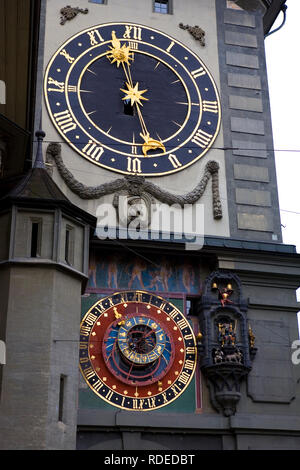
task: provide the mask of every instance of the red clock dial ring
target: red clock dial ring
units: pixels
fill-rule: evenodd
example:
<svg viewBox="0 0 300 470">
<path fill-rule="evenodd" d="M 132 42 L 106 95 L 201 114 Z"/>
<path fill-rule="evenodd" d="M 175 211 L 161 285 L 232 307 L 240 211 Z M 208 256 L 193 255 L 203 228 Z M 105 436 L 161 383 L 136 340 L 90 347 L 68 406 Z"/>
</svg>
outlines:
<svg viewBox="0 0 300 470">
<path fill-rule="evenodd" d="M 80 368 L 84 378 L 91 389 L 100 397 L 112 405 L 123 409 L 147 411 L 162 407 L 179 397 L 189 384 L 195 372 L 197 354 L 195 337 L 188 321 L 180 311 L 172 304 L 161 297 L 142 291 L 127 291 L 113 294 L 112 296 L 99 300 L 86 314 L 81 322 L 80 337 Z M 137 324 L 129 326 L 128 321 L 133 321 Z M 125 333 L 124 340 L 120 333 Z M 142 342 L 150 337 L 149 342 Z"/>
</svg>

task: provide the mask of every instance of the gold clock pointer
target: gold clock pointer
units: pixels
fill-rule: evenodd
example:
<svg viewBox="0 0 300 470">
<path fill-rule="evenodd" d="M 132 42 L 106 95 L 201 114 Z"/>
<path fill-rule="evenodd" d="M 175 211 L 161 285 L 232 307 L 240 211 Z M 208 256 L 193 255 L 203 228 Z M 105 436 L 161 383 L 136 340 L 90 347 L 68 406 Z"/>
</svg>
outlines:
<svg viewBox="0 0 300 470">
<path fill-rule="evenodd" d="M 138 81 L 134 87 L 130 69 L 130 60 L 134 60 L 133 52 L 130 52 L 130 47 L 125 44 L 122 47 L 120 41 L 116 36 L 115 31 L 112 31 L 112 37 L 110 49 L 108 52 L 107 56 L 111 63 L 117 62 L 117 68 L 121 63 L 127 81 L 126 84 L 128 90 L 119 89 L 126 94 L 123 100 L 131 99 L 131 106 L 136 106 L 138 116 L 142 130 L 140 135 L 144 140 L 144 144 L 142 145 L 142 149 L 144 156 L 148 156 L 148 151 L 157 149 L 159 148 L 166 152 L 165 146 L 163 145 L 161 141 L 151 138 L 142 115 L 140 108 L 142 106 L 141 100 L 149 100 L 142 95 L 148 90 L 138 90 Z"/>
<path fill-rule="evenodd" d="M 112 41 L 111 39 L 112 46 L 108 46 L 110 47 L 110 52 L 109 50 L 107 56 L 111 63 L 117 62 L 117 66 L 118 68 L 121 62 L 123 66 L 125 62 L 129 67 L 130 63 L 130 60 L 133 60 L 133 54 L 134 53 L 130 52 L 130 47 L 125 45 L 121 46 L 120 40 L 116 38 L 115 31 L 112 31 Z"/>
<path fill-rule="evenodd" d="M 140 135 L 145 141 L 145 142 L 142 147 L 142 149 L 144 156 L 148 156 L 147 153 L 149 150 L 153 150 L 159 148 L 160 148 L 164 151 L 162 152 L 166 152 L 165 146 L 159 141 L 151 138 L 148 132 L 145 134 L 140 133 Z"/>
<path fill-rule="evenodd" d="M 148 102 L 148 98 L 143 97 L 142 94 L 143 94 L 148 90 L 138 90 L 138 81 L 134 87 L 129 83 L 127 81 L 126 85 L 128 90 L 121 89 L 119 89 L 127 95 L 121 99 L 126 100 L 130 99 L 131 101 L 131 106 L 135 105 L 133 104 L 138 104 L 142 106 L 141 100 L 147 100 Z"/>
</svg>

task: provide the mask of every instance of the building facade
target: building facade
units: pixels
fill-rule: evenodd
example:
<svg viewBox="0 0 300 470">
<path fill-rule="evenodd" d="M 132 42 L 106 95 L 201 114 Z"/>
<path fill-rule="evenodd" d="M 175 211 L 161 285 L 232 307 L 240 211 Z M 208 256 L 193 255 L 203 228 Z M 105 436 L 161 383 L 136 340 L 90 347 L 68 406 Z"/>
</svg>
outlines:
<svg viewBox="0 0 300 470">
<path fill-rule="evenodd" d="M 299 256 L 293 246 L 282 244 L 264 44 L 264 39 L 279 13 L 285 10 L 284 1 L 171 0 L 167 1 L 131 0 L 83 1 L 68 7 L 58 0 L 3 2 L 3 79 L 7 92 L 0 109 L 1 177 L 1 279 L 2 285 L 0 339 L 6 344 L 6 364 L 0 366 L 0 446 L 4 449 L 206 450 L 237 449 L 298 449 L 300 444 L 299 366 L 292 363 L 292 342 L 298 338 L 296 293 L 300 276 Z M 21 91 L 16 77 L 23 76 Z M 21 61 L 11 60 L 12 51 Z"/>
</svg>

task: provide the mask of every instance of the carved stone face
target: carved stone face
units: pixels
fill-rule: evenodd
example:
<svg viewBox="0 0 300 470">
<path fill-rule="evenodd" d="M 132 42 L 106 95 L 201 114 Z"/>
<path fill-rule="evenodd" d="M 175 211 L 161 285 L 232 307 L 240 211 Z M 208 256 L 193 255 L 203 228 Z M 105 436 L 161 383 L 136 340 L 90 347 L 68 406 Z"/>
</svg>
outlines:
<svg viewBox="0 0 300 470">
<path fill-rule="evenodd" d="M 128 222 L 131 223 L 135 220 L 134 225 L 139 224 L 140 228 L 146 228 L 149 226 L 151 219 L 151 209 L 146 202 L 142 197 L 128 197 Z"/>
<path fill-rule="evenodd" d="M 120 226 L 125 228 L 140 229 L 146 229 L 150 226 L 151 222 L 151 207 L 152 199 L 149 195 L 145 194 L 141 196 L 139 195 L 132 196 L 128 195 L 119 195 L 114 201 L 114 205 L 117 211 Z"/>
</svg>

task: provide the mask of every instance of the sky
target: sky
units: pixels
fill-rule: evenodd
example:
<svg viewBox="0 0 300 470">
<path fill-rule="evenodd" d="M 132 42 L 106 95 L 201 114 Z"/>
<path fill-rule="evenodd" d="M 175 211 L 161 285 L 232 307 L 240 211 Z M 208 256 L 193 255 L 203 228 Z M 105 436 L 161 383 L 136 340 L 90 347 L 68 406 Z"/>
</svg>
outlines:
<svg viewBox="0 0 300 470">
<path fill-rule="evenodd" d="M 286 22 L 282 28 L 265 39 L 265 43 L 268 77 L 269 87 L 276 166 L 283 239 L 284 243 L 296 245 L 298 253 L 300 253 L 300 120 L 297 112 L 300 108 L 300 81 L 299 36 L 300 0 L 287 0 Z M 284 15 L 280 13 L 271 31 L 281 24 Z"/>
</svg>

